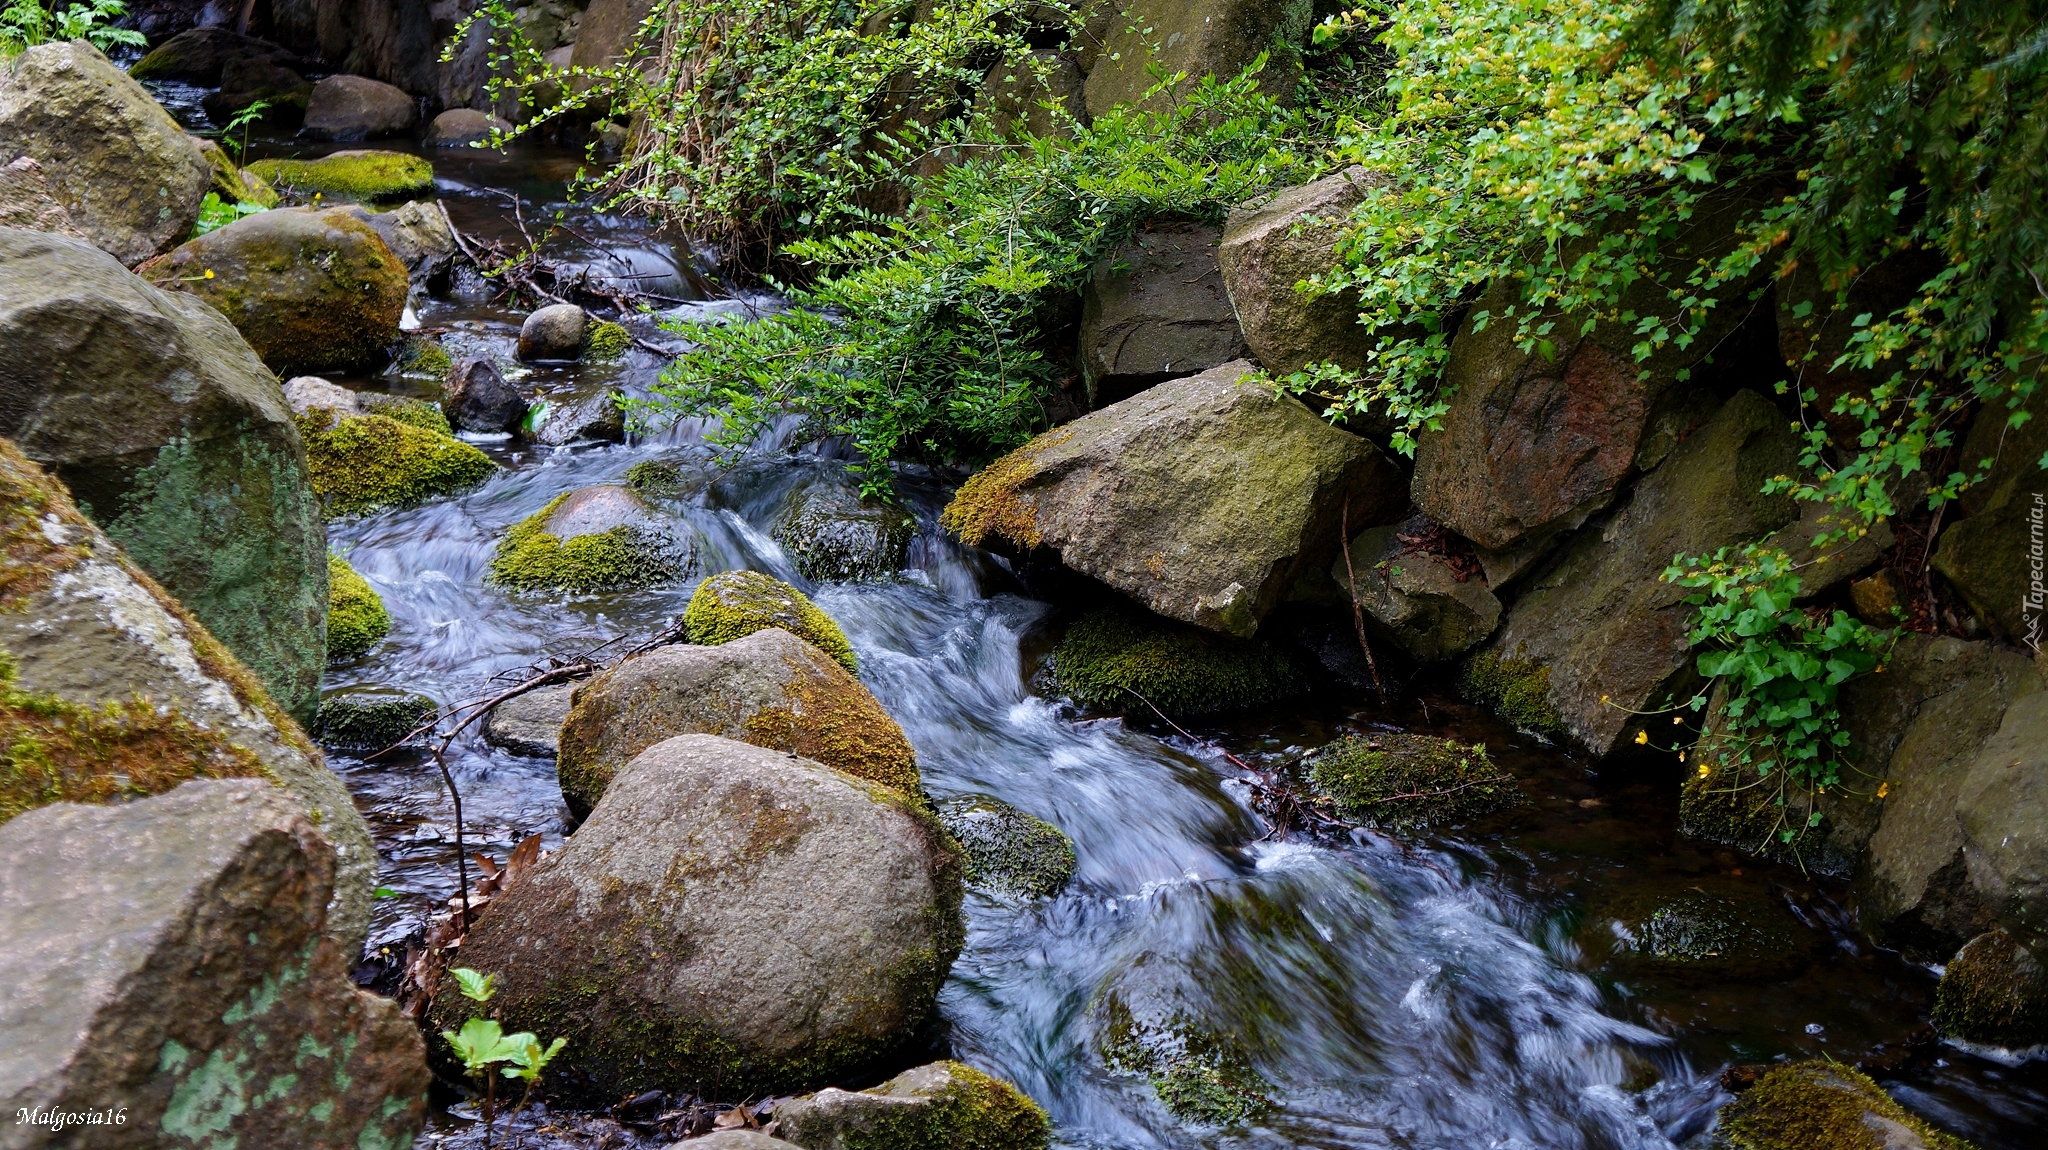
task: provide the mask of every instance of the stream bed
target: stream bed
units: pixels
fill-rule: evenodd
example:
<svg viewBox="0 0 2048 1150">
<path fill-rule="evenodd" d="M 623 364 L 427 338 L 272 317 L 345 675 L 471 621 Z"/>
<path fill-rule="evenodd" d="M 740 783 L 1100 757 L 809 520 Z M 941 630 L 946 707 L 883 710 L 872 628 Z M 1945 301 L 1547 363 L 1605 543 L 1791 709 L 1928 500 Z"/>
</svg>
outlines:
<svg viewBox="0 0 2048 1150">
<path fill-rule="evenodd" d="M 942 1044 L 955 1056 L 1015 1083 L 1050 1111 L 1060 1147 L 1125 1150 L 1156 1147 L 1663 1148 L 1699 1137 L 1723 1100 L 1723 1068 L 1791 1056 L 1862 1062 L 1908 1107 L 1988 1150 L 2036 1147 L 2048 1122 L 2048 1062 L 2008 1064 L 1931 1041 L 1924 1028 L 1936 974 L 1874 946 L 1853 928 L 1843 887 L 1676 836 L 1676 764 L 1603 773 L 1427 684 L 1390 710 L 1367 691 L 1330 685 L 1298 702 L 1179 731 L 1146 717 L 1082 713 L 1033 687 L 1064 606 L 1041 599 L 998 558 L 958 546 L 935 526 L 948 491 L 944 478 L 906 472 L 901 489 L 919 524 L 907 569 L 890 582 L 819 586 L 801 579 L 771 534 L 791 495 L 810 482 L 847 482 L 831 450 L 769 441 L 726 468 L 702 444 L 702 424 L 687 422 L 619 444 L 550 448 L 481 442 L 503 469 L 468 496 L 329 524 L 329 541 L 384 597 L 393 631 L 365 658 L 329 669 L 326 691 L 419 692 L 443 704 L 477 696 L 492 677 L 617 639 L 649 637 L 681 612 L 699 578 L 724 569 L 757 568 L 802 587 L 847 630 L 865 681 L 910 737 L 932 797 L 991 795 L 1061 827 L 1076 843 L 1079 870 L 1057 898 L 1018 902 L 969 894 L 966 945 L 941 996 Z M 1270 765 L 1345 733 L 1410 729 L 1485 743 L 1532 800 L 1518 810 L 1436 836 L 1271 836 L 1230 753 Z M 650 458 L 679 463 L 703 479 L 673 510 L 696 533 L 697 570 L 673 589 L 581 597 L 508 592 L 484 581 L 493 548 L 506 529 L 567 490 L 620 480 L 630 465 Z M 489 236 L 516 235 L 511 196 L 531 230 L 562 212 L 565 247 L 659 295 L 693 296 L 692 258 L 649 234 L 644 224 L 569 206 L 564 189 L 581 155 L 524 146 L 505 156 L 463 149 L 434 152 L 440 194 L 458 228 Z M 1227 1130 L 1175 1121 L 1140 1077 L 1111 1071 L 1095 1046 L 1103 992 L 1135 976 L 1169 987 L 1186 1010 L 1248 1051 L 1274 1106 L 1251 1123 Z M 1619 964 L 1600 912 L 1618 901 L 1668 891 L 1734 891 L 1783 908 L 1797 957 L 1765 977 L 1692 978 Z M 455 892 L 452 804 L 434 764 L 420 756 L 368 762 L 334 753 L 381 848 L 384 886 L 370 949 L 402 948 L 429 909 Z M 492 748 L 472 728 L 449 751 L 472 846 L 501 857 L 529 833 L 559 846 L 567 818 L 551 762 Z M 460 278 L 450 294 L 418 303 L 421 326 L 509 361 L 520 314 Z M 615 366 L 553 366 L 513 378 L 521 387 L 566 388 L 604 380 L 643 395 L 661 360 L 640 349 Z M 463 1141 L 464 1119 L 442 1111 L 427 1141 Z M 257 156 L 324 152 L 270 139 L 251 146 Z M 344 378 L 351 387 L 406 392 L 399 379 Z M 731 310 L 716 303 L 678 306 L 679 315 Z"/>
</svg>

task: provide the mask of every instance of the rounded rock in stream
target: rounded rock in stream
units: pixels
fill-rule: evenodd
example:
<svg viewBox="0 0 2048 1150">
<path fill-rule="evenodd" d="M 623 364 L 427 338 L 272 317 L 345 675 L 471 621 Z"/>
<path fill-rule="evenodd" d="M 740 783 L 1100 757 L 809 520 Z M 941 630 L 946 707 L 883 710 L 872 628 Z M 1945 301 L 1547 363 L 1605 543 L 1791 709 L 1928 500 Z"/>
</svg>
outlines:
<svg viewBox="0 0 2048 1150">
<path fill-rule="evenodd" d="M 324 744 L 338 750 L 360 753 L 380 751 L 396 744 L 412 731 L 435 717 L 441 708 L 431 699 L 421 695 L 405 694 L 396 695 L 372 691 L 353 691 L 322 699 L 314 731 Z"/>
<path fill-rule="evenodd" d="M 944 831 L 916 799 L 794 756 L 706 735 L 683 735 L 658 743 L 621 768 L 588 821 L 555 853 L 497 899 L 463 944 L 463 964 L 500 976 L 492 1011 L 507 1028 L 569 1039 L 551 1081 L 582 1100 L 605 1104 L 648 1089 L 692 1088 L 720 1098 L 814 1088 L 853 1073 L 902 1046 L 932 1016 L 938 991 L 962 943 L 960 858 Z M 468 1014 L 468 1002 L 450 994 L 436 1002 L 431 1029 L 454 1029 Z"/>
<path fill-rule="evenodd" d="M 1589 957 L 1606 956 L 1604 965 L 1617 970 L 1709 981 L 1749 981 L 1783 977 L 1805 966 L 1811 959 L 1815 939 L 1778 898 L 1740 882 L 1699 875 L 1630 889 L 1609 899 L 1588 915 L 1578 934 Z"/>
<path fill-rule="evenodd" d="M 690 643 L 713 646 L 729 642 L 768 628 L 779 628 L 818 647 L 851 672 L 857 672 L 857 659 L 841 628 L 799 590 L 758 571 L 725 571 L 707 578 L 694 593 L 682 619 Z"/>
<path fill-rule="evenodd" d="M 966 857 L 966 880 L 969 886 L 999 894 L 1026 897 L 1050 897 L 1062 890 L 1074 872 L 1076 861 L 1073 841 L 1054 825 L 987 796 L 947 800 L 938 805 L 939 819 L 961 844 Z"/>
<path fill-rule="evenodd" d="M 2048 1043 L 2048 970 L 2027 950 L 2002 929 L 1987 932 L 1970 941 L 1948 963 L 1937 988 L 1933 1013 L 1934 1026 L 1944 1035 L 1966 1041 L 2017 1049 Z"/>
<path fill-rule="evenodd" d="M 599 485 L 564 494 L 513 527 L 499 544 L 490 566 L 489 580 L 503 586 L 525 590 L 547 589 L 584 593 L 668 584 L 687 576 L 695 562 L 694 537 L 687 528 L 668 519 L 627 486 Z"/>
<path fill-rule="evenodd" d="M 425 143 L 435 147 L 466 147 L 488 141 L 495 133 L 512 131 L 512 124 L 494 115 L 470 108 L 453 108 L 438 114 L 428 127 Z"/>
<path fill-rule="evenodd" d="M 382 599 L 370 584 L 339 555 L 330 554 L 328 559 L 330 592 L 327 650 L 330 661 L 347 661 L 364 655 L 389 633 L 391 620 Z"/>
<path fill-rule="evenodd" d="M 857 493 L 830 483 L 814 483 L 803 488 L 794 498 L 774 529 L 773 538 L 787 551 L 802 577 L 816 583 L 884 580 L 892 576 L 903 566 L 915 524 L 902 509 L 864 501 Z"/>
<path fill-rule="evenodd" d="M 773 1111 L 779 1134 L 807 1150 L 859 1150 L 875 1146 L 891 1150 L 1042 1150 L 1050 1144 L 1051 1126 L 1045 1111 L 1013 1086 L 962 1063 L 947 1061 L 916 1067 L 870 1089 L 856 1092 L 832 1088 L 782 1103 Z"/>
<path fill-rule="evenodd" d="M 1110 1071 L 1144 1076 L 1149 1082 L 1161 1106 L 1182 1122 L 1221 1127 L 1241 1126 L 1272 1109 L 1272 1086 L 1253 1065 L 1246 1050 L 1229 1034 L 1201 1023 L 1199 1006 L 1189 1001 L 1188 972 L 1176 964 L 1147 953 L 1093 1003 L 1096 1051 Z"/>
<path fill-rule="evenodd" d="M 413 126 L 417 119 L 418 109 L 411 96 L 400 88 L 368 77 L 336 73 L 323 78 L 314 85 L 307 107 L 302 135 L 313 140 L 355 141 L 403 132 Z"/>
<path fill-rule="evenodd" d="M 566 683 L 537 689 L 501 702 L 491 709 L 483 725 L 483 736 L 488 743 L 516 754 L 552 758 L 558 755 L 561 726 L 571 711 L 576 684 Z"/>
<path fill-rule="evenodd" d="M 714 734 L 805 757 L 858 778 L 916 795 L 920 784 L 913 748 L 899 726 L 859 681 L 812 645 L 772 627 L 719 646 L 679 645 L 660 647 L 627 660 L 578 689 L 573 708 L 561 725 L 558 771 L 565 799 L 575 814 L 588 814 L 617 770 L 644 749 L 676 734 Z"/>
<path fill-rule="evenodd" d="M 521 325 L 517 355 L 522 360 L 568 360 L 580 355 L 585 339 L 589 316 L 581 307 L 571 304 L 556 304 L 541 308 L 528 315 Z"/>
<path fill-rule="evenodd" d="M 1776 1067 L 1767 1072 L 1719 1114 L 1718 1134 L 1722 1143 L 1734 1150 L 1972 1150 L 1969 1143 L 1941 1132 L 1904 1109 L 1866 1075 L 1838 1063 L 1817 1060 Z"/>
<path fill-rule="evenodd" d="M 447 374 L 442 387 L 441 407 L 450 424 L 460 430 L 481 433 L 511 432 L 518 429 L 528 410 L 528 402 L 504 378 L 487 356 L 473 356 L 456 363 Z"/>
<path fill-rule="evenodd" d="M 314 488 L 329 516 L 358 515 L 386 508 L 414 506 L 433 498 L 464 491 L 485 481 L 497 468 L 479 449 L 438 432 L 377 413 L 335 419 L 319 408 L 297 419 Z"/>
<path fill-rule="evenodd" d="M 1446 823 L 1463 822 L 1522 804 L 1526 799 L 1514 779 L 1496 767 L 1483 746 L 1469 746 L 1449 739 L 1395 732 L 1377 732 L 1341 740 L 1323 747 L 1308 760 L 1309 776 L 1320 800 L 1328 802 L 1345 821 L 1387 829 L 1413 831 Z"/>
</svg>

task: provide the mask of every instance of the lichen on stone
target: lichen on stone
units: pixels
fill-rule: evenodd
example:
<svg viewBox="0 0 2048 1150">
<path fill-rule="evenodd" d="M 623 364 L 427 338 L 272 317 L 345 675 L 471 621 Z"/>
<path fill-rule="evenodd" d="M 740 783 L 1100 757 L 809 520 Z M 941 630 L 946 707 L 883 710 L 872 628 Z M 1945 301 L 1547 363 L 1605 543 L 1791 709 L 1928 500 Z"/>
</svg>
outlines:
<svg viewBox="0 0 2048 1150">
<path fill-rule="evenodd" d="M 356 692 L 348 694 L 330 696 L 322 700 L 315 726 L 317 736 L 325 744 L 336 749 L 359 752 L 377 751 L 395 745 L 409 733 L 437 715 L 440 707 L 432 700 L 422 695 L 391 695 Z"/>
<path fill-rule="evenodd" d="M 969 797 L 939 803 L 939 819 L 960 844 L 966 859 L 966 883 L 996 894 L 1030 898 L 1055 896 L 1075 872 L 1076 858 L 1072 839 L 1053 825 L 991 798 Z"/>
<path fill-rule="evenodd" d="M 840 627 L 799 590 L 764 573 L 743 570 L 723 572 L 709 577 L 698 587 L 685 611 L 683 621 L 689 642 L 705 645 L 719 645 L 770 627 L 779 627 L 821 649 L 851 672 L 857 672 L 856 656 Z"/>
<path fill-rule="evenodd" d="M 545 531 L 549 519 L 573 492 L 562 495 L 513 527 L 499 544 L 489 567 L 490 582 L 520 590 L 554 590 L 584 593 L 664 585 L 687 574 L 687 563 L 669 534 L 646 525 L 620 524 L 605 531 L 562 539 Z"/>
<path fill-rule="evenodd" d="M 1968 1142 L 1937 1130 L 1893 1101 L 1872 1079 L 1844 1065 L 1820 1060 L 1774 1067 L 1719 1113 L 1719 1135 L 1732 1150 L 1880 1150 L 1899 1143 L 1870 1118 L 1904 1127 L 1933 1150 L 1973 1150 Z"/>
<path fill-rule="evenodd" d="M 1483 745 L 1471 746 L 1447 739 L 1403 733 L 1380 733 L 1343 739 L 1322 748 L 1307 761 L 1308 774 L 1320 800 L 1331 805 L 1344 820 L 1360 824 L 1407 831 L 1469 820 L 1522 804 L 1526 798 L 1513 779 L 1494 764 Z"/>
<path fill-rule="evenodd" d="M 298 418 L 314 489 L 329 515 L 355 515 L 389 507 L 407 507 L 474 487 L 495 472 L 495 465 L 480 451 L 451 437 L 407 424 L 382 414 L 351 416 L 334 423 L 317 411 Z"/>
<path fill-rule="evenodd" d="M 1071 624 L 1050 658 L 1057 687 L 1079 702 L 1100 706 L 1143 709 L 1148 703 L 1170 714 L 1206 713 L 1256 705 L 1298 693 L 1307 684 L 1287 656 L 1261 641 L 1232 639 L 1130 608 L 1119 607 L 1095 611 Z"/>
<path fill-rule="evenodd" d="M 327 648 L 330 660 L 350 660 L 365 654 L 389 632 L 391 620 L 380 596 L 340 555 L 330 554 L 328 559 L 330 596 Z"/>
<path fill-rule="evenodd" d="M 1560 737 L 1566 732 L 1562 717 L 1549 701 L 1550 669 L 1533 661 L 1515 656 L 1503 656 L 1499 651 L 1485 651 L 1474 655 L 1466 664 L 1460 679 L 1460 690 L 1468 699 L 1486 704 L 1502 717 L 1521 729 L 1551 738 Z"/>
<path fill-rule="evenodd" d="M 1936 991 L 1932 1020 L 1938 1031 L 1950 1037 L 2018 1050 L 2048 1043 L 2048 970 L 2001 928 L 1972 938 L 1948 963 Z"/>
<path fill-rule="evenodd" d="M 793 670 L 785 683 L 783 706 L 764 708 L 745 722 L 745 742 L 789 751 L 867 781 L 916 796 L 922 783 L 911 744 L 900 728 L 866 689 L 850 677 L 831 684 Z"/>
<path fill-rule="evenodd" d="M 420 157 L 385 151 L 356 151 L 313 160 L 273 159 L 256 161 L 246 168 L 273 186 L 302 194 L 317 192 L 368 201 L 394 199 L 429 191 L 433 185 L 433 166 Z"/>
<path fill-rule="evenodd" d="M 970 546 L 980 546 L 992 535 L 1028 551 L 1044 541 L 1032 509 L 1019 498 L 1021 486 L 1033 476 L 1038 455 L 1070 438 L 1071 431 L 1063 428 L 1048 432 L 1004 456 L 966 480 L 940 516 L 940 524 Z"/>
<path fill-rule="evenodd" d="M 585 358 L 595 362 L 608 362 L 617 360 L 632 347 L 632 338 L 627 329 L 618 323 L 610 321 L 599 321 L 590 325 L 585 338 Z"/>
</svg>

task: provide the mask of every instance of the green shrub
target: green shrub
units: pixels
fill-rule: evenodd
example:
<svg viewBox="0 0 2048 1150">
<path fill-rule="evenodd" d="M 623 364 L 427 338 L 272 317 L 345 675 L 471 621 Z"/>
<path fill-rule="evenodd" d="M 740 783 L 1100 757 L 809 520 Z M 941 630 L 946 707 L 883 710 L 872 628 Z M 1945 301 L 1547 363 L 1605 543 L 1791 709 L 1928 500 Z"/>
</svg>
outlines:
<svg viewBox="0 0 2048 1150">
<path fill-rule="evenodd" d="M 1090 613 L 1071 624 L 1050 659 L 1058 688 L 1080 702 L 1119 709 L 1142 708 L 1148 703 L 1172 715 L 1205 713 L 1257 705 L 1298 693 L 1306 684 L 1287 657 L 1263 642 L 1231 639 L 1133 609 L 1113 608 Z"/>
<path fill-rule="evenodd" d="M 365 654 L 389 632 L 391 621 L 380 596 L 341 556 L 330 553 L 328 560 L 330 586 L 327 649 L 329 660 L 350 660 Z"/>
<path fill-rule="evenodd" d="M 274 187 L 302 194 L 317 192 L 365 201 L 396 199 L 431 191 L 434 173 L 428 161 L 408 154 L 383 151 L 355 151 L 334 154 L 317 160 L 269 159 L 248 164 L 246 168 Z"/>
<path fill-rule="evenodd" d="M 1391 829 L 1416 830 L 1446 823 L 1466 821 L 1521 804 L 1526 799 L 1512 778 L 1495 766 L 1483 745 L 1469 746 L 1447 739 L 1400 733 L 1379 733 L 1343 739 L 1322 748 L 1307 761 L 1309 776 L 1319 797 L 1348 822 Z"/>
<path fill-rule="evenodd" d="M 857 672 L 857 659 L 841 628 L 800 591 L 763 573 L 743 570 L 722 572 L 705 579 L 694 593 L 684 613 L 683 624 L 689 642 L 704 645 L 720 645 L 767 628 L 780 628 L 819 648 L 851 672 Z"/>
</svg>

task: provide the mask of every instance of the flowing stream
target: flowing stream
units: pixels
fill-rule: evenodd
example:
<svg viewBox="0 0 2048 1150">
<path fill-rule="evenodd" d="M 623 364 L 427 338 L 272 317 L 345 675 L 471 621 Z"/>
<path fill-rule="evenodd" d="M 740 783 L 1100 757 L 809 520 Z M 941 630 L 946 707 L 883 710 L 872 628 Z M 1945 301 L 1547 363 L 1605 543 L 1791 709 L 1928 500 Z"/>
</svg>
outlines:
<svg viewBox="0 0 2048 1150">
<path fill-rule="evenodd" d="M 1842 888 L 1675 836 L 1675 776 L 1635 769 L 1611 778 L 1425 684 L 1413 701 L 1384 711 L 1368 693 L 1341 687 L 1183 734 L 1149 717 L 1082 714 L 1033 685 L 1063 607 L 1033 597 L 1001 561 L 948 540 L 934 522 L 948 492 L 931 476 L 905 476 L 906 499 L 920 522 L 908 570 L 891 583 L 810 586 L 769 536 L 788 498 L 802 483 L 845 480 L 830 451 L 765 442 L 734 469 L 716 469 L 693 423 L 626 444 L 555 449 L 484 443 L 504 469 L 471 495 L 329 525 L 329 540 L 385 598 L 393 632 L 363 660 L 329 669 L 327 691 L 418 691 L 444 704 L 479 694 L 491 676 L 618 638 L 646 637 L 681 612 L 698 578 L 721 569 L 757 568 L 803 587 L 847 629 L 868 685 L 910 736 L 932 796 L 991 795 L 1060 826 L 1077 844 L 1078 874 L 1059 897 L 1018 903 L 969 894 L 967 943 L 942 994 L 943 1043 L 956 1056 L 1016 1083 L 1052 1113 L 1061 1147 L 1664 1148 L 1699 1136 L 1722 1100 L 1721 1069 L 1785 1056 L 1891 1060 L 1881 1078 L 1904 1103 L 1989 1150 L 2034 1146 L 2048 1119 L 2048 1075 L 2040 1061 L 2012 1066 L 1908 1037 L 1924 1021 L 1935 976 L 1873 946 L 1851 927 Z M 1267 764 L 1345 733 L 1398 727 L 1485 742 L 1532 799 L 1522 810 L 1435 837 L 1268 837 L 1240 771 L 1218 749 Z M 698 571 L 674 589 L 582 597 L 510 593 L 483 579 L 502 531 L 567 490 L 618 480 L 632 463 L 658 457 L 703 475 L 674 511 L 697 535 Z M 1109 1070 L 1095 1047 L 1102 993 L 1137 976 L 1167 989 L 1193 1018 L 1238 1042 L 1270 1086 L 1271 1111 L 1229 1131 L 1175 1121 L 1142 1078 Z M 1749 890 L 1790 912 L 1802 958 L 1773 976 L 1712 983 L 1613 966 L 1598 909 L 1634 892 L 1700 887 Z M 656 293 L 688 295 L 687 260 L 635 223 L 569 207 L 562 188 L 580 158 L 535 147 L 504 158 L 470 151 L 435 153 L 443 201 L 464 230 L 509 235 L 509 191 L 531 227 L 562 212 L 586 258 Z M 396 948 L 455 887 L 452 809 L 437 770 L 422 757 L 365 762 L 334 754 L 379 841 L 392 898 L 380 903 L 371 948 Z M 565 815 L 551 762 L 491 748 L 472 729 L 450 752 L 473 846 L 500 855 L 532 832 L 559 846 Z M 420 323 L 509 358 L 519 316 L 461 281 L 452 293 L 419 306 Z M 622 366 L 549 369 L 523 382 L 566 387 L 600 375 L 643 394 L 660 362 L 638 350 Z M 351 386 L 404 391 L 402 382 L 350 378 Z M 303 151 L 274 140 L 256 154 Z"/>
</svg>

